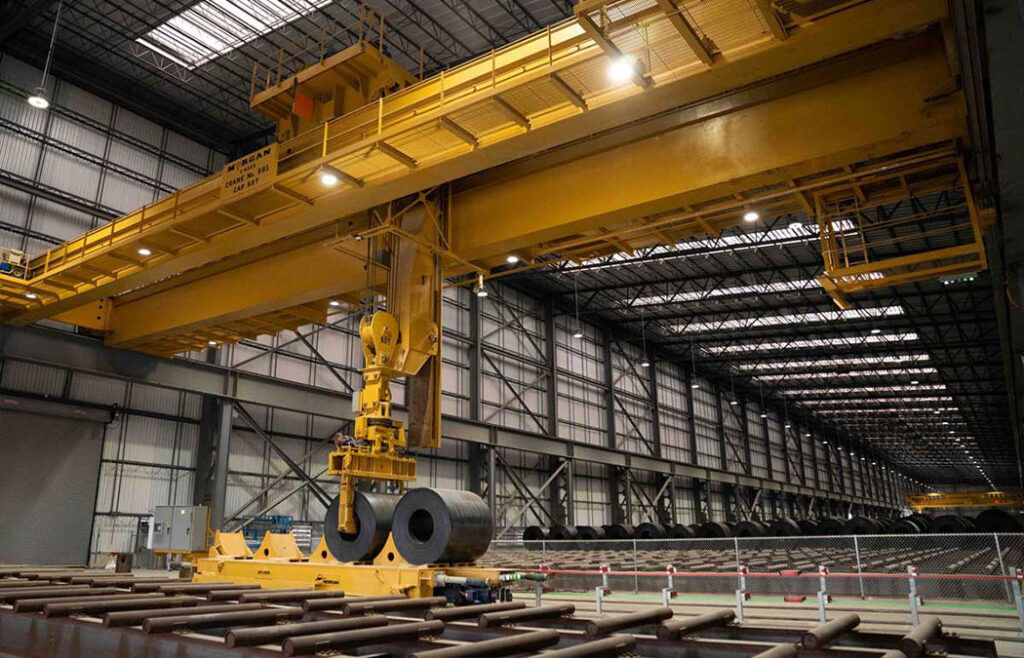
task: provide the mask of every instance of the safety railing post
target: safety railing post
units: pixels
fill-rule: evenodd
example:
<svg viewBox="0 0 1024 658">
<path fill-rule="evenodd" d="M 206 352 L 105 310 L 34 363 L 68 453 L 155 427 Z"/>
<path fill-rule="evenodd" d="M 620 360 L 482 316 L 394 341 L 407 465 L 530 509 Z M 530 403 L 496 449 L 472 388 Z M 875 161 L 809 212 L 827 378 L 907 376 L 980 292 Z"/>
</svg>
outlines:
<svg viewBox="0 0 1024 658">
<path fill-rule="evenodd" d="M 829 595 L 827 591 L 826 578 L 828 574 L 828 568 L 824 565 L 819 565 L 818 569 L 820 586 L 817 594 L 819 613 L 819 621 L 822 625 L 826 623 L 826 603 L 829 602 Z"/>
<path fill-rule="evenodd" d="M 1024 583 L 1024 571 L 1020 568 L 1014 568 L 1014 581 L 1012 586 L 1019 623 L 1022 633 L 1024 633 L 1024 595 L 1022 595 L 1022 583 Z"/>
<path fill-rule="evenodd" d="M 662 589 L 662 597 L 664 607 L 670 607 L 670 600 L 676 596 L 676 592 L 674 589 L 673 577 L 676 572 L 674 566 L 669 565 L 666 567 L 667 583 L 667 587 Z"/>
<path fill-rule="evenodd" d="M 544 584 L 545 580 L 541 579 L 535 580 L 535 605 L 539 608 L 542 604 L 542 599 Z M 547 564 L 541 563 L 539 566 L 539 571 L 541 572 L 542 576 L 548 572 L 549 568 Z"/>
<path fill-rule="evenodd" d="M 738 567 L 738 588 L 736 591 L 736 620 L 741 623 L 744 622 L 744 603 L 747 597 L 746 586 L 746 576 L 749 570 L 744 566 Z"/>
<path fill-rule="evenodd" d="M 853 535 L 853 553 L 857 558 L 857 582 L 860 586 L 860 598 L 864 600 L 864 573 L 861 568 L 860 559 L 860 542 L 857 538 L 857 535 Z"/>
<path fill-rule="evenodd" d="M 639 593 L 639 575 L 637 575 L 640 570 L 638 562 L 637 547 L 637 542 L 634 538 L 633 543 L 633 556 L 634 586 L 634 593 Z"/>
<path fill-rule="evenodd" d="M 917 580 L 918 570 L 912 566 L 907 566 L 908 577 L 909 595 L 909 605 L 911 621 L 911 625 L 915 627 L 919 625 L 919 600 L 917 588 Z"/>
<path fill-rule="evenodd" d="M 1008 575 L 1006 569 L 1002 555 L 1001 544 L 997 533 L 993 533 L 995 548 L 998 561 L 1000 574 L 1004 576 Z M 1012 594 L 1009 581 L 1003 581 L 1006 588 L 1007 599 L 1011 602 L 1015 600 L 1014 596 Z"/>
<path fill-rule="evenodd" d="M 600 571 L 602 575 L 602 583 L 599 587 L 595 588 L 595 600 L 596 614 L 601 617 L 602 614 L 602 604 L 604 596 L 610 594 L 608 575 L 610 570 L 609 566 L 603 563 L 600 567 Z"/>
<path fill-rule="evenodd" d="M 733 537 L 735 560 L 735 564 L 738 571 L 741 563 L 740 558 L 739 543 L 737 537 Z"/>
</svg>

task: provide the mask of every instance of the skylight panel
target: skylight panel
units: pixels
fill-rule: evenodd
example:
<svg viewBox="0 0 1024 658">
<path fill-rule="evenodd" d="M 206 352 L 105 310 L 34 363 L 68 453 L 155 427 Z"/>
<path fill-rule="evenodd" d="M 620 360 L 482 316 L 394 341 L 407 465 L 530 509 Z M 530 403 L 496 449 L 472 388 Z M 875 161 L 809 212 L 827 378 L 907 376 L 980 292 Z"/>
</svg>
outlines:
<svg viewBox="0 0 1024 658">
<path fill-rule="evenodd" d="M 856 398 L 847 399 L 839 401 L 835 400 L 808 400 L 800 401 L 801 406 L 819 406 L 842 407 L 855 405 L 860 406 L 868 404 L 897 404 L 918 403 L 953 402 L 952 396 L 917 396 L 915 397 L 890 397 Z M 871 409 L 870 412 L 876 412 L 876 409 Z M 816 393 L 821 393 L 821 391 L 816 391 Z"/>
<path fill-rule="evenodd" d="M 711 289 L 707 290 L 678 292 L 669 294 L 648 296 L 635 299 L 622 299 L 619 303 L 626 306 L 655 305 L 696 301 L 726 296 L 770 294 L 815 289 L 820 288 L 820 284 L 815 279 L 806 279 L 795 281 L 785 281 Z"/>
<path fill-rule="evenodd" d="M 788 396 L 856 394 L 865 393 L 912 393 L 928 391 L 942 391 L 946 390 L 945 384 L 938 384 L 901 385 L 871 386 L 833 387 L 804 389 L 790 389 L 779 391 L 784 395 Z"/>
<path fill-rule="evenodd" d="M 821 368 L 830 368 L 850 365 L 873 366 L 897 366 L 908 363 L 926 362 L 930 360 L 930 356 L 924 353 L 916 354 L 909 353 L 900 355 L 842 357 L 788 360 L 782 361 L 761 360 L 750 363 L 742 363 L 735 366 L 739 371 L 760 372 L 768 372 L 783 369 L 791 370 L 802 369 L 810 370 Z"/>
<path fill-rule="evenodd" d="M 813 348 L 825 348 L 854 346 L 875 344 L 891 342 L 907 342 L 919 340 L 919 336 L 914 332 L 882 334 L 859 337 L 836 337 L 821 339 L 796 339 L 788 341 L 764 342 L 718 346 L 713 345 L 700 347 L 710 354 L 734 353 L 785 350 L 800 351 Z"/>
<path fill-rule="evenodd" d="M 886 374 L 893 375 L 919 375 L 934 374 L 938 371 L 934 368 L 907 368 L 889 372 L 874 370 L 862 370 L 842 372 L 809 372 L 799 373 L 765 374 L 753 377 L 754 380 L 767 381 L 782 381 L 788 379 L 832 379 L 866 377 L 875 377 Z"/>
<path fill-rule="evenodd" d="M 288 23 L 307 15 L 328 4 L 332 0 L 262 0 L 258 2 L 243 2 L 236 0 L 205 0 L 166 21 L 135 41 L 175 60 L 181 59 L 190 68 L 198 67 Z"/>
<path fill-rule="evenodd" d="M 697 238 L 684 240 L 672 245 L 660 245 L 644 252 L 647 258 L 661 256 L 671 258 L 698 251 L 703 255 L 746 250 L 760 248 L 769 245 L 774 246 L 819 240 L 819 228 L 816 223 L 794 228 L 781 228 L 763 232 L 740 233 L 721 236 L 717 238 Z M 634 256 L 623 252 L 607 256 L 603 256 L 583 261 L 581 266 L 590 269 L 599 269 L 607 267 L 617 267 L 620 263 L 633 260 Z M 836 233 L 849 233 L 858 229 L 852 221 L 844 219 L 833 222 L 833 228 Z"/>
<path fill-rule="evenodd" d="M 702 333 L 733 329 L 743 329 L 804 324 L 817 324 L 847 320 L 899 316 L 904 314 L 903 308 L 896 306 L 887 307 L 861 308 L 783 315 L 752 316 L 745 318 L 727 319 L 710 322 L 693 322 L 682 325 L 675 325 L 671 328 L 678 333 Z"/>
</svg>

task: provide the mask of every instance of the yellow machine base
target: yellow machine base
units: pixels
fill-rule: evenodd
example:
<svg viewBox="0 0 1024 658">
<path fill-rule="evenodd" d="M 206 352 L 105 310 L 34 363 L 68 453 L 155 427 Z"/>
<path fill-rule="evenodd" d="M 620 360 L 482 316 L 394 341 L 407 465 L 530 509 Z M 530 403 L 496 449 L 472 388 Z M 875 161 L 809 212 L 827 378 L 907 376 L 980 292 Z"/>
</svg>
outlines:
<svg viewBox="0 0 1024 658">
<path fill-rule="evenodd" d="M 374 596 L 403 594 L 411 598 L 432 597 L 436 576 L 442 574 L 449 577 L 484 579 L 493 587 L 499 587 L 502 571 L 465 565 L 411 565 L 400 559 L 391 537 L 373 563 L 341 563 L 329 558 L 324 541 L 307 557 L 299 551 L 291 534 L 267 533 L 260 547 L 253 554 L 245 545 L 240 533 L 218 533 L 208 556 L 193 561 L 195 569 L 194 582 L 256 583 L 267 589 L 299 588 L 336 589 L 353 596 Z"/>
<path fill-rule="evenodd" d="M 243 559 L 218 557 L 198 559 L 194 582 L 256 583 L 268 589 L 311 587 L 317 589 L 337 589 L 354 596 L 369 596 L 403 594 L 411 598 L 432 597 L 436 574 L 442 573 L 448 576 L 480 578 L 497 581 L 500 572 L 493 569 L 451 566 L 382 566 L 371 564 L 312 562 L 275 559 Z"/>
</svg>

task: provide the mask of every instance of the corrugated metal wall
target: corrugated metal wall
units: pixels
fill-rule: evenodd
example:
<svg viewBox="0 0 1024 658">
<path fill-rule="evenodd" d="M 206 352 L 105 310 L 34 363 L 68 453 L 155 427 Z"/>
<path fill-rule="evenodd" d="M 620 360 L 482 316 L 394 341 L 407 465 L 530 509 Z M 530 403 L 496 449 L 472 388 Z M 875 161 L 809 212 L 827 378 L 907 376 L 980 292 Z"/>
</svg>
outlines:
<svg viewBox="0 0 1024 658">
<path fill-rule="evenodd" d="M 608 341 L 602 331 L 570 314 L 553 315 L 545 302 L 499 284 L 487 299 L 474 299 L 466 288 L 447 289 L 443 306 L 443 412 L 533 432 L 546 433 L 554 411 L 559 438 L 588 444 L 614 447 L 639 455 L 653 454 L 656 434 L 665 458 L 783 481 L 787 472 L 781 419 L 772 412 L 762 419 L 758 401 L 740 400 L 698 375 L 691 378 L 686 364 L 657 363 L 653 392 L 650 372 L 638 365 L 644 355 L 635 345 Z M 226 158 L 57 79 L 52 82 L 53 110 L 39 113 L 25 103 L 26 90 L 37 84 L 40 72 L 6 55 L 0 61 L 0 174 L 73 201 L 78 210 L 0 184 L 0 243 L 34 252 L 95 226 L 107 214 L 127 211 L 218 169 Z M 158 505 L 191 503 L 202 400 L 197 395 L 22 363 L 0 362 L 1 388 L 106 405 L 117 404 L 123 413 L 105 430 L 92 553 L 132 549 L 137 520 Z M 308 337 L 330 368 L 290 333 L 224 348 L 227 365 L 293 382 L 344 392 L 359 388 L 362 355 L 355 317 L 345 316 Z M 238 422 L 232 435 L 226 508 L 229 513 L 254 498 L 245 513 L 253 513 L 295 489 L 300 481 L 251 429 Z M 332 493 L 337 485 L 323 474 L 330 437 L 340 429 L 335 421 L 271 409 L 251 408 L 257 423 Z M 530 509 L 517 521 L 516 515 L 526 501 L 519 488 L 537 490 L 552 472 L 547 457 L 505 448 L 496 486 L 497 526 L 549 521 L 541 510 Z M 610 522 L 612 501 L 606 468 L 581 462 L 574 466 L 575 523 L 597 525 Z M 466 489 L 469 480 L 468 447 L 451 440 L 420 463 L 420 485 Z M 821 441 L 790 436 L 791 483 L 818 476 L 823 488 L 828 481 Z M 325 509 L 306 489 L 273 510 L 313 524 L 321 522 Z M 479 407 L 474 409 L 471 365 L 474 305 L 479 305 L 480 368 Z M 680 522 L 694 522 L 697 514 L 688 481 L 678 479 L 674 503 Z M 727 506 L 722 488 L 714 484 L 707 493 L 711 512 L 721 519 Z M 634 474 L 635 492 L 654 498 L 658 488 L 649 474 Z M 651 514 L 634 504 L 634 523 Z M 397 405 L 405 399 L 400 383 L 392 391 Z M 548 408 L 550 386 L 554 385 L 555 410 Z M 609 403 L 616 419 L 609 432 Z M 809 457 L 812 449 L 818 458 L 816 471 Z M 847 462 L 843 479 L 850 493 Z M 610 382 L 604 355 L 610 354 Z M 554 353 L 554 373 L 547 354 Z M 654 399 L 659 413 L 655 427 Z"/>
</svg>

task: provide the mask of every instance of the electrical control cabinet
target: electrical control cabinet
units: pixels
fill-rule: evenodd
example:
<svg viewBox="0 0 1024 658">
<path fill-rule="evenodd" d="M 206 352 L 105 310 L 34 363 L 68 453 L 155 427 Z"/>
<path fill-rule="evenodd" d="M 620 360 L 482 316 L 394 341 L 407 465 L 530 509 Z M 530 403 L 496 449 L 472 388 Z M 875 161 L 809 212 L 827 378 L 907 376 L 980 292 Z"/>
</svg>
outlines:
<svg viewBox="0 0 1024 658">
<path fill-rule="evenodd" d="M 206 532 L 209 509 L 205 506 L 159 506 L 155 508 L 153 523 L 153 536 L 152 547 L 154 551 L 179 553 L 204 551 L 207 547 Z"/>
</svg>

